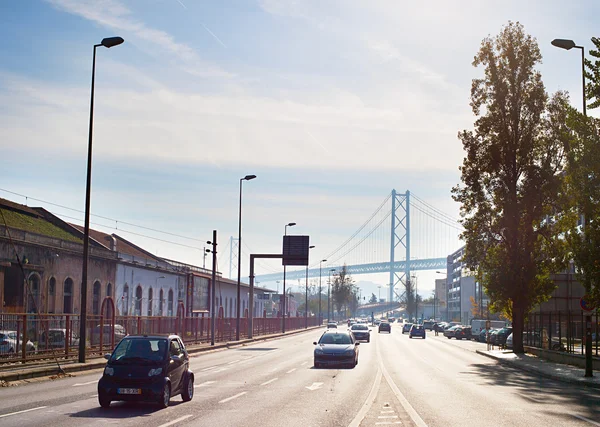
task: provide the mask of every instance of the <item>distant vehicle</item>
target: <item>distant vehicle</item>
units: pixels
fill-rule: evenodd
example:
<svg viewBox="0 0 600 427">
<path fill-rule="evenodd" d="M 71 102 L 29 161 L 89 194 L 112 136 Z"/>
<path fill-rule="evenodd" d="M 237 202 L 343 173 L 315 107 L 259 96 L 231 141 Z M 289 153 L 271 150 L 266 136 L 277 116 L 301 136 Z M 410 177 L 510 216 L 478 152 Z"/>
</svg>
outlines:
<svg viewBox="0 0 600 427">
<path fill-rule="evenodd" d="M 413 325 L 412 323 L 404 323 L 402 329 L 402 334 L 409 332 L 410 332 L 410 330 Z"/>
<path fill-rule="evenodd" d="M 0 354 L 5 355 L 18 353 L 21 351 L 23 343 L 23 338 L 22 334 L 17 335 L 17 331 L 3 330 L 0 333 Z M 32 353 L 36 351 L 35 345 L 29 340 L 25 343 L 25 349 L 27 353 Z"/>
<path fill-rule="evenodd" d="M 341 331 L 325 331 L 321 336 L 318 342 L 313 343 L 316 347 L 314 351 L 314 367 L 318 368 L 331 365 L 344 365 L 353 368 L 358 364 L 359 344 L 350 331 L 343 332 Z"/>
<path fill-rule="evenodd" d="M 126 336 L 117 346 L 112 354 L 105 355 L 107 362 L 103 375 L 98 383 L 98 398 L 100 405 L 104 408 L 109 408 L 111 401 L 144 401 L 155 402 L 162 408 L 167 408 L 171 397 L 180 394 L 184 402 L 192 400 L 194 392 L 194 374 L 189 368 L 189 357 L 181 338 L 175 335 L 162 336 L 158 335 Z"/>
<path fill-rule="evenodd" d="M 424 340 L 426 337 L 426 331 L 424 326 L 422 325 L 412 325 L 412 326 L 409 332 L 409 338 L 417 337 L 418 336 L 423 338 Z"/>
<path fill-rule="evenodd" d="M 472 319 L 470 323 L 472 330 L 473 335 L 478 336 L 482 330 L 485 330 L 487 320 L 481 319 Z M 498 329 L 506 327 L 506 321 L 494 320 L 489 320 L 491 329 Z"/>
<path fill-rule="evenodd" d="M 111 326 L 110 324 L 105 324 L 102 328 L 103 340 L 103 344 L 110 344 L 111 340 L 111 334 L 114 327 L 114 342 L 116 346 L 127 334 L 124 327 L 122 325 L 116 324 Z M 90 336 L 90 341 L 92 345 L 98 345 L 100 342 L 100 332 L 101 326 L 97 325 L 96 327 L 92 329 Z"/>
<path fill-rule="evenodd" d="M 506 340 L 508 337 L 512 332 L 512 327 L 507 327 L 500 329 L 496 334 L 496 338 L 494 344 L 502 346 L 503 345 L 505 345 Z"/>
<path fill-rule="evenodd" d="M 327 329 L 337 329 L 337 323 L 333 322 L 328 322 L 327 325 Z"/>
<path fill-rule="evenodd" d="M 471 340 L 472 328 L 469 326 L 460 326 L 455 329 L 454 336 L 457 340 L 467 339 Z"/>
<path fill-rule="evenodd" d="M 381 322 L 381 320 L 379 319 L 375 319 L 374 322 L 374 323 L 377 327 Z"/>
<path fill-rule="evenodd" d="M 444 330 L 444 336 L 450 339 L 455 336 L 456 335 L 454 335 L 457 329 L 460 328 L 460 325 L 454 325 Z"/>
<path fill-rule="evenodd" d="M 378 327 L 378 333 L 381 333 L 382 331 L 386 331 L 389 333 L 391 333 L 391 326 L 388 322 L 382 321 L 381 321 Z"/>
<path fill-rule="evenodd" d="M 395 319 L 394 317 L 389 317 L 388 320 L 389 323 L 394 323 Z"/>
<path fill-rule="evenodd" d="M 423 323 L 423 327 L 427 330 L 428 330 L 432 331 L 435 323 L 434 321 L 424 321 Z"/>
<path fill-rule="evenodd" d="M 67 333 L 66 329 L 53 329 L 55 328 L 41 331 L 39 342 L 38 340 L 38 349 L 43 350 L 52 348 L 55 349 L 64 349 L 66 344 L 64 339 L 67 338 L 67 341 L 70 347 L 79 346 L 79 338 L 71 331 L 72 337 L 66 337 Z"/>
<path fill-rule="evenodd" d="M 370 331 L 369 327 L 365 324 L 358 324 L 351 326 L 350 330 L 354 336 L 354 337 L 357 341 L 364 340 L 368 342 L 370 342 Z"/>
</svg>

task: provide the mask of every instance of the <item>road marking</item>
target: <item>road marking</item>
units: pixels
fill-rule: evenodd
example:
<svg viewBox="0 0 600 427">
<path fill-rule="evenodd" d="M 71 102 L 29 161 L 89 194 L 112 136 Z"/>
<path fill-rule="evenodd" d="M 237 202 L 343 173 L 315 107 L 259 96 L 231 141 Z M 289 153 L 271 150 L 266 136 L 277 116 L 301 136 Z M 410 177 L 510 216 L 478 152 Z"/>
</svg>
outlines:
<svg viewBox="0 0 600 427">
<path fill-rule="evenodd" d="M 301 366 L 303 366 L 307 364 L 309 362 L 305 361 L 302 363 L 301 362 Z"/>
<path fill-rule="evenodd" d="M 385 415 L 383 416 L 378 416 L 379 419 L 387 419 L 398 418 L 398 416 L 396 415 Z"/>
<path fill-rule="evenodd" d="M 171 421 L 167 423 L 161 425 L 158 427 L 167 427 L 175 424 L 188 418 L 192 417 L 191 413 L 190 415 L 183 416 L 177 419 Z"/>
<path fill-rule="evenodd" d="M 217 367 L 215 366 L 210 366 L 212 367 L 208 367 L 201 370 L 203 372 L 214 369 Z"/>
<path fill-rule="evenodd" d="M 395 413 L 395 412 L 394 410 L 391 410 L 387 411 L 381 411 L 382 414 Z"/>
<path fill-rule="evenodd" d="M 292 369 L 286 372 L 286 374 L 289 374 L 295 371 L 297 369 L 295 368 Z"/>
<path fill-rule="evenodd" d="M 390 422 L 392 421 L 388 421 L 384 422 L 377 422 L 374 424 L 379 425 L 389 425 L 402 424 L 402 422 L 400 421 Z"/>
<path fill-rule="evenodd" d="M 210 385 L 214 383 L 216 383 L 216 381 L 207 381 L 200 384 L 194 385 L 194 388 L 203 387 L 209 386 Z"/>
<path fill-rule="evenodd" d="M 14 415 L 30 412 L 36 410 L 47 408 L 47 406 L 40 406 L 42 407 L 38 407 L 24 410 L 6 414 L 0 415 L 0 418 L 2 418 Z"/>
<path fill-rule="evenodd" d="M 237 359 L 239 360 L 235 360 L 227 363 L 227 365 L 229 365 L 237 363 L 241 361 L 241 359 Z"/>
<path fill-rule="evenodd" d="M 214 371 L 210 372 L 213 373 L 219 373 L 227 370 L 229 368 L 222 368 L 218 369 Z"/>
<path fill-rule="evenodd" d="M 315 382 L 310 386 L 308 386 L 304 387 L 312 391 L 319 389 L 323 384 L 323 382 Z"/>
<path fill-rule="evenodd" d="M 266 385 L 267 385 L 277 380 L 278 380 L 278 378 L 274 378 L 272 379 L 267 381 L 259 385 L 263 386 Z"/>
<path fill-rule="evenodd" d="M 71 385 L 74 387 L 88 385 L 93 384 L 99 382 L 96 380 L 92 381 L 91 381 L 84 383 L 78 383 Z"/>
<path fill-rule="evenodd" d="M 578 415 L 574 414 L 570 414 L 573 416 L 579 419 L 587 422 L 595 426 L 596 426 L 600 427 L 600 423 L 598 423 L 585 417 Z"/>
<path fill-rule="evenodd" d="M 222 400 L 217 403 L 225 403 L 232 400 L 237 398 L 246 394 L 248 392 L 242 392 L 228 398 Z"/>
<path fill-rule="evenodd" d="M 374 402 L 378 393 L 382 377 L 382 373 L 380 368 L 378 366 L 376 377 L 371 390 L 365 402 L 355 417 L 349 425 L 349 427 L 358 427 L 361 423 L 364 418 L 367 414 Z"/>
</svg>

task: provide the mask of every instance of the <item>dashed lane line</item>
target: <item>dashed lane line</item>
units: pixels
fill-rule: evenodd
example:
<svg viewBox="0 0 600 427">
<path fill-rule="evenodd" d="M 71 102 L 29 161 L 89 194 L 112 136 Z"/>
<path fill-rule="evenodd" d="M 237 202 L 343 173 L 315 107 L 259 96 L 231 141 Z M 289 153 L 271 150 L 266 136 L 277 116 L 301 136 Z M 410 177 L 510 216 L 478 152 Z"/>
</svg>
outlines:
<svg viewBox="0 0 600 427">
<path fill-rule="evenodd" d="M 99 380 L 94 380 L 84 383 L 77 383 L 72 385 L 73 387 L 82 386 L 93 384 L 97 383 L 98 381 Z"/>
<path fill-rule="evenodd" d="M 244 395 L 248 393 L 246 392 L 242 392 L 228 398 L 222 400 L 217 403 L 225 403 L 235 399 Z"/>
<path fill-rule="evenodd" d="M 41 409 L 47 408 L 47 406 L 40 406 L 42 407 L 37 407 L 24 410 L 11 413 L 4 414 L 0 415 L 0 418 L 2 418 L 14 415 L 25 413 Z"/>
<path fill-rule="evenodd" d="M 163 424 L 158 427 L 167 427 L 173 425 L 191 417 L 192 417 L 191 413 L 190 415 L 183 416 L 181 417 L 164 424 Z"/>
<path fill-rule="evenodd" d="M 286 374 L 289 374 L 295 371 L 297 369 L 295 368 L 292 369 L 286 372 Z"/>
<path fill-rule="evenodd" d="M 207 381 L 200 384 L 194 385 L 194 388 L 205 387 L 206 387 L 212 384 L 216 383 L 216 381 Z"/>
<path fill-rule="evenodd" d="M 259 385 L 263 386 L 267 385 L 273 382 L 278 380 L 278 378 L 274 378 L 272 379 L 267 381 Z"/>
</svg>

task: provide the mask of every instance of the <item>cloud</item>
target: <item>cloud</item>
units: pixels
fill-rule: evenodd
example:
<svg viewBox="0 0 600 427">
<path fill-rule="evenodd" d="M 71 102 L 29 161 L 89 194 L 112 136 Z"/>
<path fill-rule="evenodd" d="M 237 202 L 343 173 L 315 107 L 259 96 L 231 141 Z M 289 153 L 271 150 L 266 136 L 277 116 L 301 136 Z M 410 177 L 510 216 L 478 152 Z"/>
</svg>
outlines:
<svg viewBox="0 0 600 427">
<path fill-rule="evenodd" d="M 149 27 L 143 22 L 134 18 L 132 11 L 117 0 L 46 0 L 58 9 L 79 16 L 103 26 L 121 31 L 124 38 L 140 41 L 140 49 L 144 46 L 151 46 L 152 50 L 146 49 L 150 53 L 156 53 L 157 48 L 163 52 L 170 54 L 177 60 L 177 65 L 184 71 L 193 75 L 207 77 L 230 78 L 236 75 L 206 61 L 201 60 L 194 49 L 187 45 L 176 41 L 173 36 L 166 32 Z"/>
</svg>

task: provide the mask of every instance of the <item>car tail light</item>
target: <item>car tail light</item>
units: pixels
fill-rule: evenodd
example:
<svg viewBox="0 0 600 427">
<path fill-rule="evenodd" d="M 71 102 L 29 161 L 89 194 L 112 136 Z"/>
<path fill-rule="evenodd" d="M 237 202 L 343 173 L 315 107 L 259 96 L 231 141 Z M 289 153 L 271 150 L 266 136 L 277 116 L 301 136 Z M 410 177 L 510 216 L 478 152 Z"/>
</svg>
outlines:
<svg viewBox="0 0 600 427">
<path fill-rule="evenodd" d="M 0 341 L 0 345 L 5 346 L 3 345 L 8 345 L 9 343 L 9 342 L 5 340 L 6 341 Z"/>
</svg>

